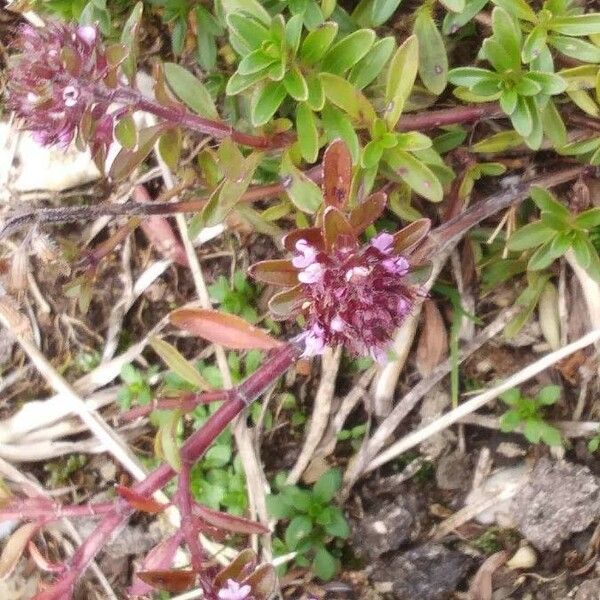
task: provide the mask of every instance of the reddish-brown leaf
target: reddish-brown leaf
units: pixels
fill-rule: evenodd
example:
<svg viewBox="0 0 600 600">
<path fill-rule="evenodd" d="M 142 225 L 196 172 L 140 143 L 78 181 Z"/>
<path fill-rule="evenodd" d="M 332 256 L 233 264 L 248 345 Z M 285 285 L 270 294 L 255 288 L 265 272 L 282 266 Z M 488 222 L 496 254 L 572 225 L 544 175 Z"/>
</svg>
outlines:
<svg viewBox="0 0 600 600">
<path fill-rule="evenodd" d="M 302 289 L 302 285 L 295 286 L 296 287 L 274 294 L 269 301 L 268 305 L 272 314 L 275 319 L 283 319 L 288 318 L 292 315 L 300 311 L 303 302 L 305 298 Z"/>
<path fill-rule="evenodd" d="M 164 570 L 171 566 L 176 552 L 184 537 L 184 531 L 178 530 L 174 535 L 169 537 L 161 542 L 151 549 L 142 562 L 142 572 L 147 571 Z M 134 597 L 148 594 L 152 591 L 152 587 L 140 579 L 135 572 L 133 582 L 129 589 L 129 595 Z"/>
<path fill-rule="evenodd" d="M 137 576 L 145 583 L 153 588 L 174 593 L 181 593 L 191 588 L 194 584 L 196 580 L 196 572 L 189 570 L 173 570 L 165 570 L 143 571 L 137 573 Z"/>
<path fill-rule="evenodd" d="M 133 490 L 123 485 L 116 485 L 115 490 L 119 496 L 127 501 L 134 509 L 151 514 L 157 514 L 163 511 L 169 504 L 160 503 L 151 498 L 146 497 L 139 494 Z"/>
<path fill-rule="evenodd" d="M 140 226 L 149 242 L 160 254 L 182 266 L 188 266 L 187 256 L 183 245 L 173 230 L 169 222 L 165 217 L 152 215 L 144 218 L 140 222 Z M 134 202 L 151 202 L 151 198 L 144 186 L 139 185 L 134 188 L 133 195 Z"/>
<path fill-rule="evenodd" d="M 40 524 L 36 522 L 32 522 L 21 526 L 8 539 L 0 556 L 0 581 L 7 579 L 13 571 L 30 540 L 40 528 Z"/>
<path fill-rule="evenodd" d="M 294 230 L 284 236 L 282 241 L 284 246 L 289 252 L 296 252 L 296 244 L 301 238 L 317 249 L 322 250 L 324 247 L 324 243 L 321 229 L 317 227 L 307 228 Z"/>
<path fill-rule="evenodd" d="M 350 222 L 356 233 L 360 234 L 380 217 L 385 208 L 387 200 L 387 195 L 380 191 L 368 197 L 351 212 L 350 217 Z"/>
<path fill-rule="evenodd" d="M 332 206 L 328 206 L 325 210 L 323 220 L 323 228 L 326 245 L 328 249 L 335 247 L 351 246 L 356 243 L 356 236 L 353 227 L 340 210 Z"/>
<path fill-rule="evenodd" d="M 236 581 L 240 581 L 252 573 L 256 567 L 257 561 L 257 557 L 254 551 L 250 549 L 246 549 L 241 551 L 234 560 L 217 574 L 214 580 L 214 584 L 216 588 L 220 588 L 224 586 L 229 578 Z"/>
<path fill-rule="evenodd" d="M 429 233 L 431 227 L 431 223 L 429 219 L 424 218 L 412 222 L 394 235 L 394 248 L 395 252 L 405 254 L 409 252 Z"/>
<path fill-rule="evenodd" d="M 436 366 L 442 361 L 447 354 L 448 350 L 448 337 L 445 323 L 439 310 L 432 300 L 428 299 L 424 301 L 423 310 L 423 324 L 416 352 L 416 365 L 422 377 L 428 377 Z"/>
<path fill-rule="evenodd" d="M 170 318 L 171 323 L 178 327 L 212 342 L 223 346 L 229 349 L 241 350 L 256 349 L 270 350 L 281 346 L 282 342 L 278 341 L 265 332 L 251 325 L 243 319 L 235 315 L 223 313 L 217 310 L 194 308 L 182 308 L 171 313 Z"/>
<path fill-rule="evenodd" d="M 255 600 L 266 600 L 272 596 L 276 583 L 276 576 L 274 567 L 270 564 L 265 564 L 258 567 L 250 576 L 243 580 L 242 585 L 250 585 L 252 589 L 252 595 Z"/>
<path fill-rule="evenodd" d="M 324 153 L 323 160 L 323 187 L 324 201 L 326 206 L 332 206 L 338 208 L 345 208 L 348 199 L 352 178 L 352 158 L 347 146 L 343 140 L 337 139 L 331 143 Z"/>
<path fill-rule="evenodd" d="M 269 532 L 269 529 L 260 523 L 249 519 L 235 516 L 208 508 L 208 507 L 196 504 L 194 507 L 194 513 L 198 515 L 205 522 L 215 527 L 236 533 L 247 534 L 264 534 Z"/>
<path fill-rule="evenodd" d="M 290 260 L 280 259 L 278 260 L 268 260 L 253 264 L 249 269 L 249 274 L 256 279 L 265 283 L 286 286 L 294 286 L 298 284 L 297 271 Z"/>
</svg>

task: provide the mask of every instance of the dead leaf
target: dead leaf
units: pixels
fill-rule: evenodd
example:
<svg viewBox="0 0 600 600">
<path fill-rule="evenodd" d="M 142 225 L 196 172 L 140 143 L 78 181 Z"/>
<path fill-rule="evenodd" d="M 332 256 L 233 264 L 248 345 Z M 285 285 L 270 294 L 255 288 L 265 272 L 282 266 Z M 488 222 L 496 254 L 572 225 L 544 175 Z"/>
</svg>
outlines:
<svg viewBox="0 0 600 600">
<path fill-rule="evenodd" d="M 448 335 L 446 330 L 446 326 L 439 310 L 432 300 L 428 299 L 424 301 L 423 312 L 423 324 L 420 335 L 416 355 L 416 365 L 422 377 L 426 377 L 430 375 L 434 368 L 447 356 L 448 350 Z"/>
<path fill-rule="evenodd" d="M 509 557 L 507 551 L 500 551 L 488 557 L 479 568 L 472 581 L 467 594 L 469 600 L 491 600 L 492 596 L 492 577 L 495 571 L 503 565 Z"/>
<path fill-rule="evenodd" d="M 36 522 L 31 522 L 22 526 L 13 533 L 8 540 L 0 556 L 0 581 L 7 579 L 15 568 L 30 540 L 40 528 L 40 524 Z"/>
</svg>

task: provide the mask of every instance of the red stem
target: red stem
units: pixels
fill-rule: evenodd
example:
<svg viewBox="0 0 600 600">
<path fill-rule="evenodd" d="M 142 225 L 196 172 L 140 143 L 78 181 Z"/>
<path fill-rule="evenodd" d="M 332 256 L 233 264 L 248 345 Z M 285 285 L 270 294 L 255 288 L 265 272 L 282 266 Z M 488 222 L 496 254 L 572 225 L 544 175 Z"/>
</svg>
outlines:
<svg viewBox="0 0 600 600">
<path fill-rule="evenodd" d="M 299 354 L 299 347 L 290 343 L 275 351 L 259 369 L 238 386 L 228 391 L 229 398 L 216 412 L 212 414 L 202 427 L 191 435 L 182 446 L 180 454 L 183 463 L 192 464 L 201 458 L 204 453 L 214 440 L 243 409 L 256 399 L 295 363 Z M 64 600 L 69 597 L 74 584 L 114 532 L 124 525 L 135 511 L 125 500 L 120 498 L 114 501 L 113 508 L 90 535 L 77 549 L 73 555 L 68 573 L 52 586 L 36 596 L 33 600 Z M 163 464 L 147 476 L 145 480 L 133 486 L 133 491 L 140 495 L 149 496 L 166 485 L 177 473 L 167 464 Z"/>
</svg>

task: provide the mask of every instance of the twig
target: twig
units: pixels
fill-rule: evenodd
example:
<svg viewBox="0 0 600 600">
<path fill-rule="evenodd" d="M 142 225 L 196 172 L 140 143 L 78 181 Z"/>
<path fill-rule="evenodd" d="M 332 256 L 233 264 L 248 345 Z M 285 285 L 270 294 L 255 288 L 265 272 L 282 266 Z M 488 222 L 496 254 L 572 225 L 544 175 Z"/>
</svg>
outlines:
<svg viewBox="0 0 600 600">
<path fill-rule="evenodd" d="M 600 339 L 600 329 L 595 329 L 572 343 L 541 358 L 505 380 L 504 382 L 481 394 L 472 398 L 428 425 L 407 435 L 374 458 L 368 465 L 367 470 L 370 471 L 395 458 L 399 455 L 460 420 L 464 417 L 474 412 L 507 390 L 523 383 L 529 379 L 579 350 L 593 344 Z"/>
<path fill-rule="evenodd" d="M 419 401 L 440 381 L 452 370 L 452 361 L 450 357 L 435 368 L 427 378 L 423 379 L 406 394 L 398 403 L 390 415 L 385 419 L 349 465 L 344 477 L 345 485 L 341 495 L 346 498 L 351 488 L 364 470 L 371 470 L 370 462 L 384 445 L 386 441 L 402 421 L 414 408 Z M 469 343 L 461 351 L 458 361 L 462 362 L 502 330 L 518 309 L 512 307 L 504 310 Z"/>
<path fill-rule="evenodd" d="M 327 349 L 322 358 L 322 365 L 321 378 L 317 392 L 315 396 L 313 410 L 305 440 L 299 455 L 286 480 L 287 485 L 296 484 L 309 463 L 325 432 L 330 415 L 333 396 L 342 353 L 341 348 Z"/>
</svg>

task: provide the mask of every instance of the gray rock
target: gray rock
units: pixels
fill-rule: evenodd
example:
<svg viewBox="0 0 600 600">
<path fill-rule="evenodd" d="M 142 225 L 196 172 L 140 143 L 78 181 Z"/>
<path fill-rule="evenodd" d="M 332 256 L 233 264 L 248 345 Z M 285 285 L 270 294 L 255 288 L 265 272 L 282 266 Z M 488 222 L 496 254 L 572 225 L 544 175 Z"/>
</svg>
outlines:
<svg viewBox="0 0 600 600">
<path fill-rule="evenodd" d="M 439 488 L 443 490 L 458 490 L 465 489 L 469 486 L 471 478 L 471 468 L 469 456 L 464 453 L 457 450 L 440 458 L 436 470 L 436 482 Z"/>
<path fill-rule="evenodd" d="M 586 581 L 580 585 L 577 592 L 575 596 L 575 600 L 600 600 L 600 578 L 590 580 Z"/>
<path fill-rule="evenodd" d="M 553 462 L 544 458 L 537 463 L 528 482 L 516 495 L 512 504 L 512 514 L 521 533 L 541 551 L 557 551 L 562 542 L 570 537 L 573 533 L 583 531 L 600 516 L 600 480 L 592 474 L 588 468 L 564 462 Z"/>
<path fill-rule="evenodd" d="M 471 567 L 472 559 L 466 555 L 459 552 L 447 549 L 441 544 L 429 543 L 378 563 L 371 576 L 377 590 L 382 592 L 389 593 L 397 600 L 445 600 L 450 598 Z"/>
<path fill-rule="evenodd" d="M 353 525 L 353 547 L 360 556 L 372 562 L 384 554 L 397 549 L 415 539 L 420 531 L 417 515 L 420 510 L 418 502 L 415 498 L 407 496 L 399 496 L 393 501 L 386 501 L 379 505 L 375 510 L 364 515 L 362 519 Z"/>
</svg>

